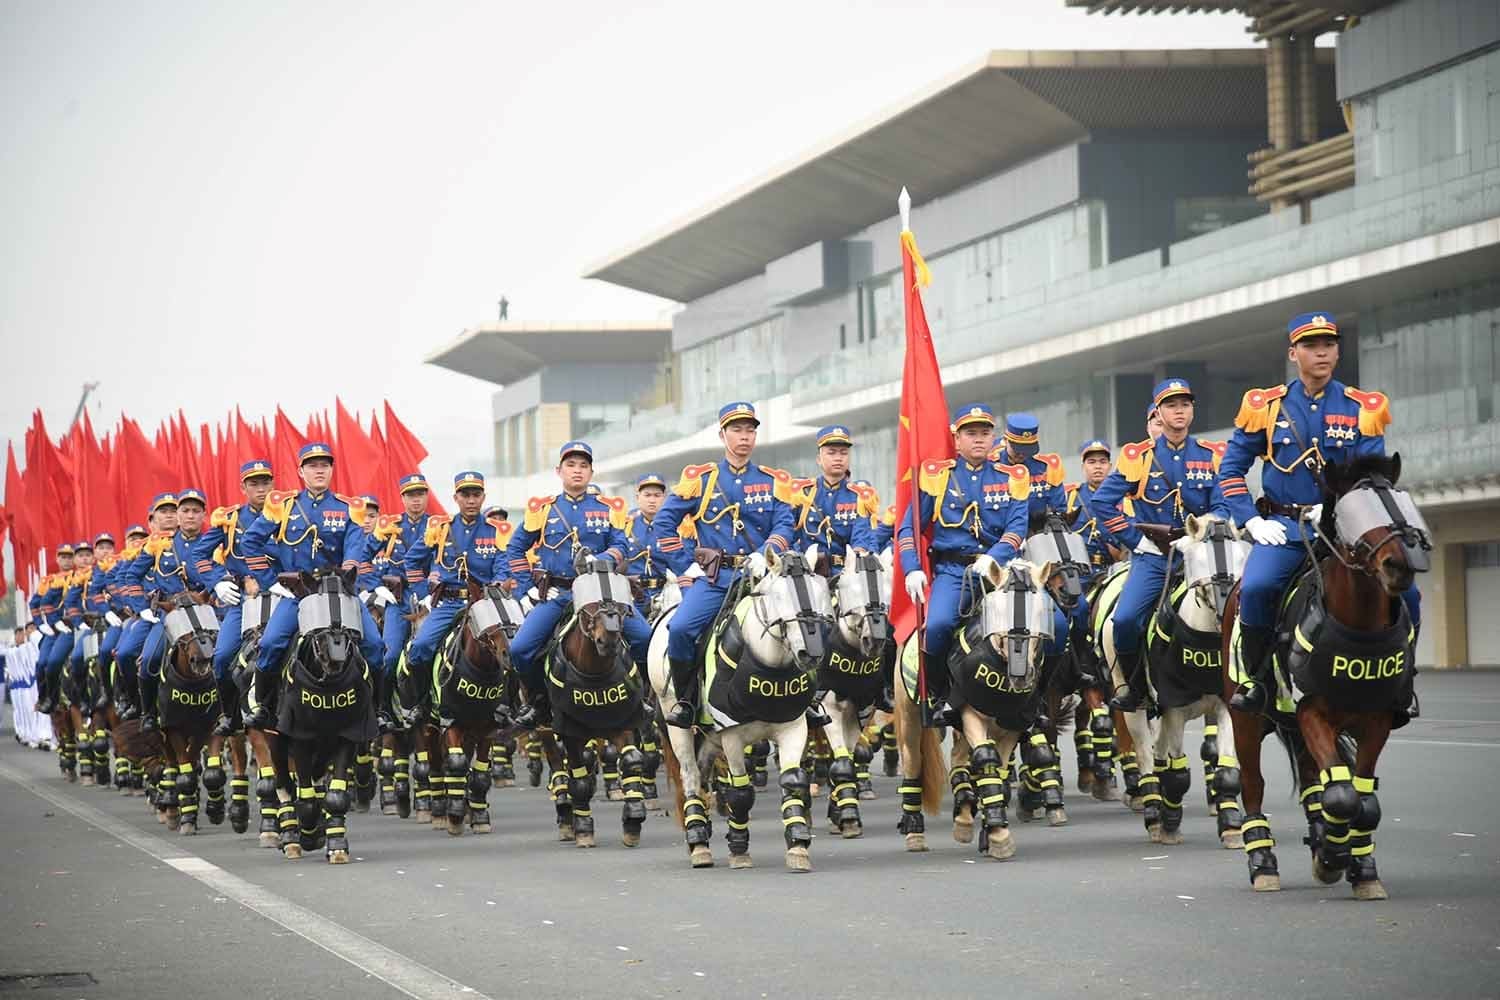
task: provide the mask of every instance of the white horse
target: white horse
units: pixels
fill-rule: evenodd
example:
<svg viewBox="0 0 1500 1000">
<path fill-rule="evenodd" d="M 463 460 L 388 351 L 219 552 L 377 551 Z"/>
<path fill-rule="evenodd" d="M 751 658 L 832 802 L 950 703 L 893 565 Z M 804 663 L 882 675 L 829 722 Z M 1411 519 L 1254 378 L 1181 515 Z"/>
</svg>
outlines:
<svg viewBox="0 0 1500 1000">
<path fill-rule="evenodd" d="M 1148 836 L 1153 843 L 1181 844 L 1182 803 L 1191 783 L 1191 766 L 1183 748 L 1185 724 L 1200 717 L 1217 728 L 1216 745 L 1203 755 L 1216 757 L 1206 775 L 1223 848 L 1241 850 L 1238 761 L 1234 756 L 1234 725 L 1221 693 L 1219 637 L 1225 600 L 1242 571 L 1250 547 L 1232 526 L 1216 518 L 1188 516 L 1185 536 L 1172 543 L 1184 566 L 1183 580 L 1168 597 L 1174 606 L 1179 627 L 1209 637 L 1202 650 L 1172 644 L 1163 669 L 1167 677 L 1148 676 L 1153 699 L 1162 700 L 1161 680 L 1172 680 L 1180 694 L 1167 700 L 1183 701 L 1182 688 L 1213 689 L 1172 707 L 1164 707 L 1154 725 L 1149 724 L 1144 710 L 1124 714 L 1125 721 L 1137 748 L 1152 748 L 1152 754 L 1140 753 L 1141 787 Z M 1113 652 L 1112 624 L 1105 629 L 1114 685 L 1118 689 L 1126 684 Z M 1162 632 L 1154 616 L 1145 626 L 1154 644 L 1169 644 L 1173 637 Z M 1143 656 L 1152 656 L 1143 639 Z"/>
<path fill-rule="evenodd" d="M 825 653 L 832 608 L 827 581 L 812 571 L 818 557 L 816 544 L 804 552 L 767 553 L 768 574 L 752 582 L 731 612 L 737 622 L 725 627 L 739 632 L 733 687 L 748 685 L 750 694 L 778 700 L 788 720 L 778 722 L 732 718 L 708 702 L 711 689 L 705 682 L 703 699 L 715 726 L 711 731 L 668 728 L 667 767 L 677 789 L 677 816 L 684 829 L 692 868 L 712 867 L 710 820 L 702 782 L 721 756 L 729 774 L 725 791 L 731 868 L 751 868 L 748 821 L 756 793 L 745 765 L 745 746 L 765 738 L 775 742 L 783 765 L 780 776 L 781 808 L 786 843 L 785 864 L 791 871 L 810 871 L 810 779 L 800 764 L 808 737 L 804 709 L 813 701 L 817 668 Z M 667 625 L 676 611 L 668 611 L 656 624 L 648 655 L 650 681 L 661 705 L 676 702 L 666 657 Z"/>
<path fill-rule="evenodd" d="M 831 750 L 829 813 L 830 831 L 848 839 L 862 836 L 862 820 L 859 812 L 858 773 L 862 767 L 867 777 L 871 752 L 868 746 L 860 747 L 861 712 L 869 708 L 885 683 L 884 665 L 892 650 L 887 596 L 891 588 L 890 555 L 850 554 L 843 570 L 834 578 L 835 608 L 835 640 L 819 676 L 819 687 L 823 690 L 822 705 L 831 722 L 823 728 Z"/>
</svg>

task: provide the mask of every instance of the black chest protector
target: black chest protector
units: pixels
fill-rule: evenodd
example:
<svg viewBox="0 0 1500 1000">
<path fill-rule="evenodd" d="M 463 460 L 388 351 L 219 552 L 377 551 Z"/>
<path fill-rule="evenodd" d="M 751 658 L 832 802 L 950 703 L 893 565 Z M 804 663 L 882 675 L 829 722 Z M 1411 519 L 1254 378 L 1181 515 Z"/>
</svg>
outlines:
<svg viewBox="0 0 1500 1000">
<path fill-rule="evenodd" d="M 593 736 L 637 728 L 643 723 L 644 687 L 642 677 L 626 651 L 617 656 L 608 673 L 601 675 L 584 674 L 563 654 L 561 642 L 555 640 L 549 652 L 546 667 L 546 677 L 556 728 L 567 736 Z"/>
<path fill-rule="evenodd" d="M 1191 594 L 1185 584 L 1177 581 L 1160 612 L 1151 617 L 1146 638 L 1147 663 L 1160 708 L 1174 708 L 1190 705 L 1205 695 L 1222 693 L 1222 633 L 1218 630 L 1200 630 L 1189 627 L 1177 612 Z"/>
<path fill-rule="evenodd" d="M 948 701 L 956 709 L 968 705 L 1004 729 L 1025 731 L 1036 720 L 1042 692 L 1039 669 L 1029 667 L 1023 676 L 1010 676 L 1006 661 L 988 640 L 978 620 L 969 620 L 955 636 L 947 659 L 952 682 Z"/>
<path fill-rule="evenodd" d="M 201 680 L 189 681 L 178 675 L 171 662 L 169 653 L 168 662 L 163 666 L 161 683 L 158 689 L 158 704 L 159 716 L 163 729 L 189 733 L 205 732 L 214 725 L 220 713 L 218 693 L 215 680 L 211 673 Z"/>
<path fill-rule="evenodd" d="M 436 710 L 440 718 L 449 723 L 482 723 L 493 719 L 495 710 L 506 692 L 506 676 L 500 667 L 482 667 L 464 654 L 462 640 L 466 625 L 461 621 L 444 645 L 435 676 Z"/>
<path fill-rule="evenodd" d="M 745 645 L 739 617 L 728 615 L 717 636 L 714 671 L 709 690 L 709 702 L 715 709 L 738 722 L 756 721 L 774 723 L 790 722 L 801 716 L 811 704 L 816 694 L 817 667 L 804 671 L 793 663 L 785 667 L 770 667 L 755 658 Z"/>
<path fill-rule="evenodd" d="M 291 662 L 285 675 L 284 689 L 280 697 L 278 727 L 283 734 L 296 739 L 308 739 L 333 734 L 354 742 L 369 742 L 378 735 L 369 684 L 363 662 L 357 655 L 349 657 L 335 676 L 319 682 L 308 673 L 300 655 Z M 301 655 L 312 655 L 308 650 Z"/>
<path fill-rule="evenodd" d="M 1334 707 L 1360 712 L 1371 712 L 1404 708 L 1409 698 L 1404 678 L 1412 671 L 1411 655 L 1413 631 L 1404 602 L 1397 599 L 1399 610 L 1396 622 L 1389 628 L 1380 632 L 1358 632 L 1348 629 L 1328 614 L 1321 618 L 1314 641 L 1303 645 L 1303 655 L 1292 657 L 1294 683 L 1304 695 L 1324 695 Z M 1303 640 L 1294 632 L 1292 642 L 1297 643 Z"/>
<path fill-rule="evenodd" d="M 830 642 L 828 658 L 818 667 L 817 684 L 819 689 L 834 692 L 838 698 L 851 701 L 861 710 L 873 703 L 878 695 L 884 682 L 883 660 L 894 653 L 891 643 L 887 642 L 872 656 L 867 656 L 848 644 L 838 630 L 834 629 Z"/>
</svg>

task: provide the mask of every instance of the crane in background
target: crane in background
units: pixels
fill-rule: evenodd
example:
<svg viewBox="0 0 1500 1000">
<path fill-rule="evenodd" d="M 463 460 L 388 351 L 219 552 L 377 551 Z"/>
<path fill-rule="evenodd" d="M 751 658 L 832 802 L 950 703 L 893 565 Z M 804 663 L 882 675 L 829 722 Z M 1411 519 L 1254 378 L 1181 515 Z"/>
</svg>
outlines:
<svg viewBox="0 0 1500 1000">
<path fill-rule="evenodd" d="M 69 426 L 69 430 L 76 424 L 83 414 L 86 403 L 90 395 L 99 387 L 100 383 L 96 381 L 83 383 L 81 395 Z"/>
</svg>

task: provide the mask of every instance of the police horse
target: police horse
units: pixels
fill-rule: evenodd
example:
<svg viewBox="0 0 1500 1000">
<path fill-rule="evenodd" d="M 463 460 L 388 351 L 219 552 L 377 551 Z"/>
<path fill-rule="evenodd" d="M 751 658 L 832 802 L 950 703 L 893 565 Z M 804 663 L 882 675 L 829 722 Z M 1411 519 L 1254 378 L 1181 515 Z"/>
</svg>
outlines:
<svg viewBox="0 0 1500 1000">
<path fill-rule="evenodd" d="M 960 731 L 955 734 L 954 767 L 964 766 L 972 775 L 981 827 L 979 853 L 996 860 L 1009 859 L 1016 853 L 1006 811 L 1010 793 L 1001 768 L 1037 717 L 1045 684 L 1043 660 L 1053 633 L 1055 604 L 1047 586 L 1055 576 L 1052 565 L 1039 566 L 1017 558 L 1004 566 L 994 565 L 983 579 L 971 570 L 965 577 L 967 614 L 958 622 L 948 664 L 926 664 L 925 669 L 947 669 L 951 676 L 949 703 L 962 714 Z M 908 851 L 927 851 L 923 812 L 935 815 L 941 800 L 944 776 L 937 730 L 922 726 L 918 670 L 919 634 L 914 633 L 901 650 L 895 702 L 895 727 L 900 753 L 902 816 L 898 826 Z M 960 843 L 972 841 L 973 815 L 956 811 L 954 836 Z"/>
<path fill-rule="evenodd" d="M 886 594 L 890 593 L 891 570 L 873 553 L 850 554 L 842 571 L 833 580 L 835 621 L 828 653 L 819 669 L 817 686 L 822 695 L 822 705 L 831 723 L 823 728 L 833 755 L 829 770 L 829 830 L 847 839 L 862 836 L 863 828 L 859 808 L 859 772 L 867 775 L 873 750 L 861 740 L 861 716 L 870 711 L 886 684 L 886 663 L 894 654 Z"/>
<path fill-rule="evenodd" d="M 183 591 L 162 606 L 163 652 L 158 690 L 158 714 L 167 759 L 160 778 L 158 806 L 163 806 L 166 826 L 186 836 L 197 833 L 200 779 L 197 768 L 220 713 L 219 697 L 212 668 L 213 653 L 219 630 L 219 621 L 211 607 L 196 602 L 189 593 Z M 201 775 L 202 786 L 209 792 L 213 823 L 223 822 L 226 775 L 217 753 Z"/>
<path fill-rule="evenodd" d="M 1401 469 L 1400 455 L 1326 464 L 1322 470 L 1325 493 L 1317 534 L 1326 553 L 1298 576 L 1282 605 L 1274 654 L 1275 692 L 1265 717 L 1232 711 L 1235 743 L 1241 767 L 1246 815 L 1242 827 L 1252 888 L 1259 892 L 1280 890 L 1280 876 L 1269 822 L 1262 812 L 1264 789 L 1260 750 L 1264 736 L 1273 729 L 1288 749 L 1306 820 L 1314 878 L 1327 885 L 1347 877 L 1356 900 L 1388 899 L 1375 864 L 1373 833 L 1381 817 L 1375 769 L 1391 729 L 1408 721 L 1414 669 L 1415 632 L 1401 595 L 1429 565 L 1430 532 L 1409 494 L 1396 488 Z M 1227 700 L 1245 674 L 1238 662 L 1237 589 L 1227 604 L 1223 634 L 1223 697 Z"/>
<path fill-rule="evenodd" d="M 279 740 L 289 774 L 277 766 L 278 790 L 282 810 L 291 804 L 296 820 L 295 836 L 287 836 L 283 825 L 282 850 L 286 858 L 295 859 L 323 845 L 328 862 L 342 865 L 350 860 L 346 820 L 351 803 L 349 776 L 356 752 L 376 738 L 376 727 L 370 678 L 359 647 L 362 625 L 359 603 L 353 593 L 353 571 L 346 574 L 280 574 L 279 581 L 298 598 L 298 632 L 282 672 L 277 721 Z M 326 790 L 321 796 L 316 785 L 326 778 Z"/>
<path fill-rule="evenodd" d="M 1169 556 L 1172 562 L 1159 599 L 1142 631 L 1142 663 L 1147 675 L 1149 697 L 1161 715 L 1152 721 L 1145 708 L 1122 715 L 1131 741 L 1141 757 L 1139 788 L 1146 831 L 1151 843 L 1180 844 L 1183 802 L 1191 784 L 1191 766 L 1183 745 L 1186 722 L 1202 717 L 1205 721 L 1205 734 L 1200 753 L 1205 765 L 1205 790 L 1223 848 L 1240 849 L 1240 770 L 1233 752 L 1234 728 L 1226 700 L 1222 697 L 1220 633 L 1230 594 L 1240 578 L 1251 547 L 1227 521 L 1189 515 L 1182 535 L 1172 540 Z M 1116 661 L 1112 621 L 1096 618 L 1096 634 L 1117 689 L 1127 683 Z M 1124 577 L 1104 592 L 1102 613 L 1112 616 Z"/>
<path fill-rule="evenodd" d="M 693 731 L 670 728 L 665 763 L 676 790 L 677 812 L 694 869 L 712 867 L 711 832 L 703 775 L 712 774 L 721 753 L 729 777 L 723 795 L 728 812 L 730 868 L 751 868 L 748 825 L 756 792 L 746 768 L 746 746 L 763 738 L 774 742 L 783 765 L 780 782 L 786 868 L 795 872 L 811 871 L 810 779 L 800 764 L 808 737 L 805 713 L 815 697 L 817 671 L 826 653 L 833 609 L 827 580 L 815 573 L 817 545 L 805 551 L 767 552 L 768 572 L 758 580 L 740 579 L 726 597 L 725 607 L 704 638 L 705 698 L 699 726 Z M 655 625 L 648 659 L 651 683 L 660 705 L 675 702 L 666 656 L 668 612 Z"/>
</svg>

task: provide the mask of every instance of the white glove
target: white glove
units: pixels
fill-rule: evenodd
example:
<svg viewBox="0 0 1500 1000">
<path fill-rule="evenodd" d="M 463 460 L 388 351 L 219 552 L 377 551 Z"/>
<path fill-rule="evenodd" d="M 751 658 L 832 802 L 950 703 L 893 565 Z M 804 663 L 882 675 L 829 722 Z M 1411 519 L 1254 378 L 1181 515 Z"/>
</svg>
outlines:
<svg viewBox="0 0 1500 1000">
<path fill-rule="evenodd" d="M 982 553 L 976 557 L 975 561 L 972 565 L 973 572 L 982 578 L 988 580 L 991 573 L 997 569 L 998 565 L 994 559 L 986 553 Z"/>
<path fill-rule="evenodd" d="M 429 594 L 419 600 L 418 605 L 421 608 L 425 611 L 431 611 L 432 607 L 432 596 Z"/>
<path fill-rule="evenodd" d="M 685 572 L 680 575 L 679 579 L 690 579 L 705 576 L 703 568 L 697 562 L 693 562 Z"/>
<path fill-rule="evenodd" d="M 53 628 L 47 622 L 42 622 L 38 624 L 38 630 L 42 635 L 51 637 L 55 635 Z"/>
<path fill-rule="evenodd" d="M 295 599 L 295 596 L 285 586 L 278 582 L 269 589 L 269 593 L 287 599 Z"/>
<path fill-rule="evenodd" d="M 526 592 L 525 597 L 531 600 L 534 604 L 540 602 L 541 597 L 537 587 L 533 585 Z"/>
<path fill-rule="evenodd" d="M 105 619 L 108 624 L 113 627 L 120 627 L 123 623 L 117 614 L 113 610 L 105 612 Z"/>
<path fill-rule="evenodd" d="M 398 602 L 395 596 L 386 586 L 380 585 L 374 591 L 374 598 L 378 607 L 384 607 Z"/>
<path fill-rule="evenodd" d="M 225 579 L 215 584 L 214 592 L 221 603 L 231 606 L 236 606 L 241 603 L 242 595 L 239 587 L 233 580 Z"/>
<path fill-rule="evenodd" d="M 768 564 L 765 555 L 759 551 L 751 553 L 747 556 L 745 565 L 748 574 L 752 580 L 762 578 L 768 571 Z"/>
<path fill-rule="evenodd" d="M 1278 546 L 1285 544 L 1287 536 L 1285 527 L 1278 522 L 1259 516 L 1254 516 L 1246 522 L 1245 527 L 1256 544 Z"/>
<path fill-rule="evenodd" d="M 1158 546 L 1148 537 L 1143 534 L 1140 540 L 1133 549 L 1134 553 L 1160 556 L 1162 553 Z"/>
<path fill-rule="evenodd" d="M 72 630 L 66 623 L 65 621 L 59 620 L 54 627 L 58 631 L 64 634 L 70 634 Z"/>
<path fill-rule="evenodd" d="M 151 624 L 155 624 L 159 622 L 159 618 L 153 610 L 148 608 L 139 613 L 141 618 Z"/>
<path fill-rule="evenodd" d="M 1323 505 L 1320 503 L 1305 508 L 1302 519 L 1314 525 L 1320 523 Z"/>
<path fill-rule="evenodd" d="M 925 591 L 928 583 L 928 579 L 925 573 L 919 569 L 906 573 L 905 580 L 905 588 L 909 598 L 914 605 L 921 605 L 925 603 Z"/>
<path fill-rule="evenodd" d="M 358 593 L 358 598 L 361 603 L 368 606 L 373 595 L 371 591 L 363 590 Z"/>
</svg>

